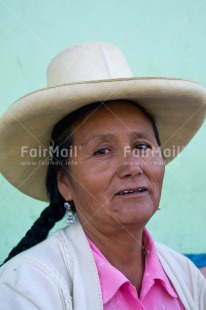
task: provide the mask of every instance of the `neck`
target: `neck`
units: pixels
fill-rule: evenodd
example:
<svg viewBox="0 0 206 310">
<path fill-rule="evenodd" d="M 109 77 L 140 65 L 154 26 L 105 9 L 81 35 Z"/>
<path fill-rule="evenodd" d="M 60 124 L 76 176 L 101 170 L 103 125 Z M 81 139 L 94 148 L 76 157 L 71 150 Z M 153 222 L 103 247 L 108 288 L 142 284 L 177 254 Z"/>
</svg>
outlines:
<svg viewBox="0 0 206 310">
<path fill-rule="evenodd" d="M 93 226 L 91 230 L 90 228 L 84 225 L 84 230 L 86 234 L 111 264 L 125 275 L 132 285 L 136 287 L 138 293 L 140 292 L 141 288 L 142 279 L 144 271 L 144 259 L 145 261 L 144 253 L 142 245 L 142 241 L 143 229 L 135 229 L 135 233 L 127 228 L 119 230 L 120 231 L 114 233 L 103 232 L 98 229 L 94 230 Z"/>
</svg>

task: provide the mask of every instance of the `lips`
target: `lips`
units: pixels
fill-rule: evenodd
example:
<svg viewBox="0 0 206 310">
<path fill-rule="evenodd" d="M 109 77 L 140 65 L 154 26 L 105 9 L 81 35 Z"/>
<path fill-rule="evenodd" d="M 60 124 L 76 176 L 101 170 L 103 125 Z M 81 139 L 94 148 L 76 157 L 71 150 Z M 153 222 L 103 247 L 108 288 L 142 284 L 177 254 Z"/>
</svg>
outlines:
<svg viewBox="0 0 206 310">
<path fill-rule="evenodd" d="M 139 187 L 137 188 L 131 188 L 122 190 L 116 193 L 115 195 L 129 195 L 137 193 L 143 193 L 147 191 L 148 189 L 145 187 Z"/>
</svg>

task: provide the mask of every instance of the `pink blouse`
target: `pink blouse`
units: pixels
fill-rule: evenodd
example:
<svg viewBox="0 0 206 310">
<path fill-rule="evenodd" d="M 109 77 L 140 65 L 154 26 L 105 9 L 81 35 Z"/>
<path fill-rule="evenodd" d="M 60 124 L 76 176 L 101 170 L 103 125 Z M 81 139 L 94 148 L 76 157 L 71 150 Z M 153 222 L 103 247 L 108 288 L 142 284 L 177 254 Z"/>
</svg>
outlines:
<svg viewBox="0 0 206 310">
<path fill-rule="evenodd" d="M 144 310 L 142 309 L 150 310 L 154 309 L 159 310 L 163 309 L 172 310 L 185 310 L 185 309 L 178 296 L 172 284 L 165 273 L 159 261 L 154 243 L 148 231 L 145 229 L 143 233 L 143 242 L 144 246 L 147 250 L 145 260 L 145 268 L 140 295 L 138 296 L 136 289 L 124 275 L 117 269 L 111 265 L 95 245 L 88 239 L 96 264 L 99 276 L 102 294 L 103 304 L 104 310 Z"/>
</svg>

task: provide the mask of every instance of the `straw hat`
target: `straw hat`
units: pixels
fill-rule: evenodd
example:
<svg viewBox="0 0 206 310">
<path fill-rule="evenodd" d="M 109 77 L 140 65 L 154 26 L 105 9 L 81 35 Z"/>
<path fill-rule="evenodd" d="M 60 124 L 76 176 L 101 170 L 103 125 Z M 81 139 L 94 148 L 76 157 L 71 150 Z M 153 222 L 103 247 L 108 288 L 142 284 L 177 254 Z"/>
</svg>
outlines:
<svg viewBox="0 0 206 310">
<path fill-rule="evenodd" d="M 175 78 L 139 77 L 134 77 L 122 52 L 113 44 L 98 42 L 93 42 L 75 46 L 65 50 L 54 58 L 48 68 L 48 87 L 30 93 L 13 103 L 2 116 L 0 122 L 0 169 L 5 178 L 21 191 L 28 195 L 43 201 L 47 201 L 45 182 L 48 160 L 48 154 L 43 151 L 49 147 L 52 129 L 59 120 L 71 112 L 87 104 L 95 102 L 122 99 L 135 101 L 150 111 L 156 118 L 163 150 L 166 149 L 172 151 L 166 159 L 169 163 L 176 155 L 174 151 L 180 149 L 188 143 L 204 121 L 205 117 L 206 93 L 204 89 L 194 82 Z"/>
</svg>

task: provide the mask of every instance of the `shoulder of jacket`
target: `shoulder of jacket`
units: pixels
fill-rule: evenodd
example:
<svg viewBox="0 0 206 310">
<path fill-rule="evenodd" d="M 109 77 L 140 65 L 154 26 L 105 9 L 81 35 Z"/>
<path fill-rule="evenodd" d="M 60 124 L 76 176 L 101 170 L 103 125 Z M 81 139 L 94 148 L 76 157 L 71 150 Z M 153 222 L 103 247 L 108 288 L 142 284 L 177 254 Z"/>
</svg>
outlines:
<svg viewBox="0 0 206 310">
<path fill-rule="evenodd" d="M 13 258 L 0 268 L 0 283 L 7 282 L 12 283 L 18 279 L 18 281 L 25 281 L 30 275 L 31 279 L 34 272 L 39 274 L 39 277 L 44 278 L 48 280 L 54 281 L 58 285 L 65 286 L 65 283 L 71 283 L 71 277 L 73 265 L 71 252 L 69 250 L 69 242 L 66 242 L 64 232 L 58 231 L 44 241 L 33 247 L 21 253 Z"/>
<path fill-rule="evenodd" d="M 164 255 L 169 255 L 175 258 L 177 258 L 181 260 L 188 261 L 188 258 L 182 254 L 163 244 L 158 242 L 155 242 L 155 244 L 157 251 L 161 256 L 161 254 Z"/>
<path fill-rule="evenodd" d="M 167 275 L 173 284 L 177 292 L 187 309 L 205 309 L 206 303 L 205 297 L 206 289 L 206 280 L 196 266 L 185 256 L 160 243 L 155 243 L 160 261 Z"/>
<path fill-rule="evenodd" d="M 13 308 L 17 301 L 18 304 L 17 309 L 24 309 L 23 305 L 26 300 L 36 307 L 34 309 L 51 309 L 54 305 L 58 308 L 65 309 L 72 309 L 71 288 L 72 285 L 70 280 L 60 274 L 59 270 L 46 259 L 40 255 L 35 255 L 32 250 L 24 252 L 9 261 L 0 269 L 0 300 L 6 298 Z M 0 309 L 1 307 L 1 301 L 0 303 Z M 7 298 L 3 296 L 7 296 Z"/>
<path fill-rule="evenodd" d="M 155 242 L 156 247 L 159 258 L 163 265 L 168 265 L 171 269 L 175 268 L 176 270 L 180 269 L 182 273 L 191 271 L 190 272 L 194 273 L 198 272 L 198 270 L 191 260 L 190 260 L 185 256 L 184 255 L 179 253 L 165 245 L 160 243 Z"/>
</svg>

